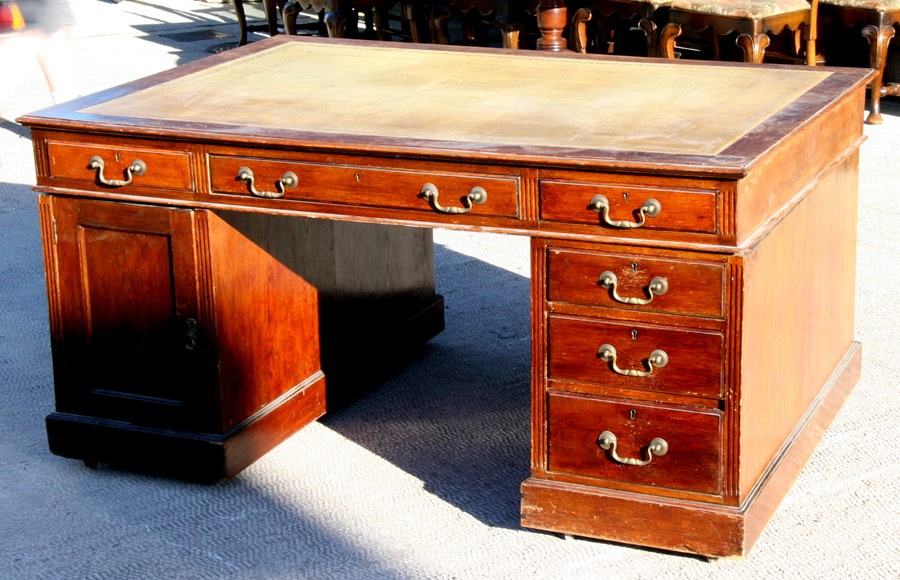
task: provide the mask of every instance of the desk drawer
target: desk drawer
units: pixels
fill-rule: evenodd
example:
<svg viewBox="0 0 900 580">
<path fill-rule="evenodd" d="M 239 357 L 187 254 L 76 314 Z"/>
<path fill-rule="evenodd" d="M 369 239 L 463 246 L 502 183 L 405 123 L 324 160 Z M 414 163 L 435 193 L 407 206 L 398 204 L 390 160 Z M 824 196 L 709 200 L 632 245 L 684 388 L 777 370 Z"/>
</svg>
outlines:
<svg viewBox="0 0 900 580">
<path fill-rule="evenodd" d="M 717 216 L 718 192 L 714 190 L 644 186 L 636 186 L 624 183 L 592 183 L 550 179 L 540 179 L 541 213 L 542 220 L 594 225 L 612 232 L 626 232 L 634 229 L 679 231 L 714 234 L 718 232 Z M 604 205 L 607 210 L 597 209 Z"/>
<path fill-rule="evenodd" d="M 721 494 L 722 452 L 722 411 L 670 406 L 651 405 L 555 392 L 549 392 L 548 397 L 549 471 L 559 473 L 642 485 L 712 494 Z"/>
<path fill-rule="evenodd" d="M 722 333 L 628 323 L 617 323 L 593 319 L 557 316 L 550 316 L 548 323 L 548 378 L 598 384 L 606 386 L 714 398 L 721 398 L 723 394 L 724 337 Z"/>
<path fill-rule="evenodd" d="M 720 318 L 724 317 L 723 296 L 725 267 L 721 264 L 671 259 L 650 258 L 642 255 L 609 253 L 550 248 L 548 252 L 548 300 L 553 301 L 638 311 Z"/>
<path fill-rule="evenodd" d="M 176 190 L 190 192 L 195 190 L 192 177 L 190 151 L 145 147 L 138 144 L 111 144 L 69 143 L 50 140 L 46 143 L 49 163 L 49 176 L 52 185 L 66 187 L 67 181 L 70 187 L 100 191 L 120 191 L 124 193 L 138 193 L 141 188 Z"/>
<path fill-rule="evenodd" d="M 373 207 L 419 210 L 437 214 L 454 215 L 468 212 L 473 217 L 489 216 L 518 217 L 520 180 L 516 175 L 443 172 L 416 169 L 360 166 L 264 159 L 211 154 L 208 159 L 212 194 L 269 197 L 286 201 L 307 201 Z M 242 181 L 239 177 L 245 167 L 253 174 L 254 187 L 264 195 L 253 194 L 246 180 Z M 426 184 L 430 184 L 436 197 L 430 200 L 425 197 Z M 296 183 L 288 187 L 279 184 L 292 183 L 291 175 L 296 176 Z M 449 208 L 448 212 L 441 211 L 438 207 Z"/>
</svg>

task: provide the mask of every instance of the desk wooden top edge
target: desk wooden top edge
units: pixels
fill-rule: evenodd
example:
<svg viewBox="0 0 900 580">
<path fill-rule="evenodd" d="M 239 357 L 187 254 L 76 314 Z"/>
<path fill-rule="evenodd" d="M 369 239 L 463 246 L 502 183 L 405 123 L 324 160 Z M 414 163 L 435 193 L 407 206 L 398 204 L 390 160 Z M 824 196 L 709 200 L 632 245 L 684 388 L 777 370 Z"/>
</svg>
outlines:
<svg viewBox="0 0 900 580">
<path fill-rule="evenodd" d="M 725 178 L 739 178 L 745 175 L 760 156 L 774 144 L 800 129 L 826 105 L 839 100 L 866 85 L 874 72 L 869 69 L 828 67 L 825 79 L 716 155 L 628 151 L 595 148 L 497 145 L 435 140 L 416 140 L 287 129 L 259 129 L 231 124 L 167 122 L 143 118 L 95 115 L 81 112 L 89 107 L 121 97 L 277 46 L 296 42 L 321 43 L 345 46 L 393 46 L 398 43 L 307 37 L 291 37 L 282 35 L 239 48 L 210 56 L 68 102 L 20 116 L 16 121 L 33 129 L 59 130 L 80 133 L 95 133 L 99 130 L 112 135 L 179 141 L 197 141 L 230 145 L 247 145 L 280 149 L 304 149 L 323 152 L 338 151 L 370 155 L 395 156 L 399 154 L 416 158 L 455 161 L 463 160 L 479 162 L 583 169 L 640 171 L 673 175 L 686 174 Z M 542 58 L 572 59 L 644 63 L 652 60 L 679 67 L 680 61 L 567 53 L 539 53 Z M 477 54 L 527 54 L 522 51 L 468 47 L 402 44 L 403 48 L 416 50 L 466 52 Z M 797 70 L 797 65 L 770 65 L 692 61 L 690 66 L 711 67 L 737 67 Z"/>
</svg>

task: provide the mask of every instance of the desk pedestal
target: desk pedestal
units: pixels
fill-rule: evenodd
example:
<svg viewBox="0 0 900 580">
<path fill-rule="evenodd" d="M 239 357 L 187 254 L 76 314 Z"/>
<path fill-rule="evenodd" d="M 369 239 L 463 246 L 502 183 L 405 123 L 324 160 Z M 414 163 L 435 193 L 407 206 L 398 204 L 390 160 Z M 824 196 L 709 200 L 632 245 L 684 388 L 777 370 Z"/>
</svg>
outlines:
<svg viewBox="0 0 900 580">
<path fill-rule="evenodd" d="M 327 402 L 335 404 L 373 384 L 382 374 L 443 328 L 443 301 L 435 295 L 431 230 L 287 218 L 260 214 L 181 209 L 60 197 L 40 198 L 45 248 L 56 388 L 56 411 L 46 419 L 52 452 L 91 463 L 108 462 L 181 477 L 211 481 L 235 475 L 326 410 L 326 375 L 329 381 Z"/>
</svg>

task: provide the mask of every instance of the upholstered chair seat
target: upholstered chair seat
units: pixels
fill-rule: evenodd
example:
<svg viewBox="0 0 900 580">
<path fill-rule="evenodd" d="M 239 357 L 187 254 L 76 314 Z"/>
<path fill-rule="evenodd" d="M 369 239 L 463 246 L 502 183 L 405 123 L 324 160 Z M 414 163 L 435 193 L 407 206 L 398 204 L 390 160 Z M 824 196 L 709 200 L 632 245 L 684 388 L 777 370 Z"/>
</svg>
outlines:
<svg viewBox="0 0 900 580">
<path fill-rule="evenodd" d="M 815 64 L 816 15 L 819 0 L 786 0 L 673 0 L 670 6 L 668 23 L 660 33 L 660 45 L 663 56 L 675 59 L 675 39 L 687 28 L 695 32 L 711 29 L 715 38 L 737 32 L 736 44 L 743 50 L 743 60 L 747 62 L 761 62 L 770 43 L 769 34 L 778 34 L 787 29 L 794 33 L 794 54 L 801 55 L 804 50 L 800 35 L 805 35 L 805 62 L 811 65 Z M 715 41 L 713 58 L 719 58 Z"/>
</svg>

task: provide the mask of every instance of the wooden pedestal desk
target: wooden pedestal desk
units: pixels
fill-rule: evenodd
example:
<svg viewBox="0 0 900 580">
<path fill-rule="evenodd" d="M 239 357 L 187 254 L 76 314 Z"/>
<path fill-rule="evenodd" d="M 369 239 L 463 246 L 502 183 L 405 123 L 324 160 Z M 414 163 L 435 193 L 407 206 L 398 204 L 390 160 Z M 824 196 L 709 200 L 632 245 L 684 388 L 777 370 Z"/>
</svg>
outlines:
<svg viewBox="0 0 900 580">
<path fill-rule="evenodd" d="M 326 377 L 333 396 L 392 354 L 408 352 L 443 329 L 443 304 L 435 293 L 431 229 L 441 227 L 526 235 L 532 238 L 532 473 L 522 486 L 523 526 L 711 556 L 741 556 L 748 551 L 859 377 L 861 348 L 853 341 L 857 178 L 867 71 L 642 60 L 277 37 L 20 118 L 33 133 L 49 305 L 57 409 L 46 419 L 51 450 L 59 455 L 209 480 L 232 476 L 326 411 Z"/>
</svg>

